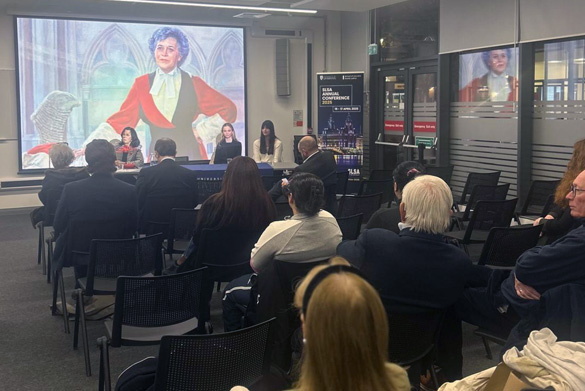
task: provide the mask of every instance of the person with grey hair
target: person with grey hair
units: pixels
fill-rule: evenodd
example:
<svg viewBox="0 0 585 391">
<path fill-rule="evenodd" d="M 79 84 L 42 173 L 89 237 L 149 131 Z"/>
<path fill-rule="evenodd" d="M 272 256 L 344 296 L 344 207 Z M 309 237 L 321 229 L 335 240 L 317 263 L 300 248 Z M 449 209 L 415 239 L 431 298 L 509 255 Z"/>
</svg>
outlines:
<svg viewBox="0 0 585 391">
<path fill-rule="evenodd" d="M 343 241 L 337 248 L 337 254 L 349 260 L 354 266 L 358 267 L 367 279 L 379 292 L 387 311 L 405 313 L 416 313 L 432 310 L 446 310 L 455 304 L 463 294 L 467 274 L 472 262 L 464 251 L 446 239 L 442 233 L 448 227 L 451 215 L 452 195 L 449 186 L 440 178 L 428 175 L 423 175 L 415 178 L 404 187 L 400 204 L 401 230 L 399 234 L 383 229 L 365 229 L 356 241 Z"/>
<path fill-rule="evenodd" d="M 88 144 L 85 151 L 85 158 L 87 162 L 87 171 L 92 175 L 88 178 L 70 183 L 64 186 L 62 194 L 58 204 L 53 224 L 56 238 L 54 254 L 54 270 L 57 271 L 64 266 L 69 266 L 67 253 L 69 228 L 71 221 L 99 222 L 104 221 L 119 221 L 120 227 L 125 227 L 125 235 L 119 239 L 132 237 L 137 228 L 137 200 L 134 187 L 115 178 L 113 174 L 116 170 L 115 162 L 116 156 L 114 146 L 105 140 L 96 139 Z"/>
<path fill-rule="evenodd" d="M 87 178 L 89 176 L 85 167 L 69 167 L 75 157 L 71 148 L 65 143 L 53 144 L 49 151 L 49 157 L 54 168 L 50 169 L 45 172 L 45 176 L 42 182 L 42 187 L 38 195 L 43 205 L 33 210 L 30 215 L 33 227 L 36 227 L 39 222 L 43 220 L 49 224 L 51 223 L 50 212 L 46 207 L 50 197 L 55 197 L 59 198 L 63 188 L 67 183 Z"/>
</svg>

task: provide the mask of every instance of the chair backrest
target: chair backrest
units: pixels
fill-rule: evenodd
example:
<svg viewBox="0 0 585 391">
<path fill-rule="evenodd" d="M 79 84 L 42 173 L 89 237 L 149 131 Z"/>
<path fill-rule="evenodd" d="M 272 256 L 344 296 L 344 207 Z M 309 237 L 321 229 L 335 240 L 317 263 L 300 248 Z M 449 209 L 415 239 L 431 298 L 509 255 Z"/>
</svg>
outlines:
<svg viewBox="0 0 585 391">
<path fill-rule="evenodd" d="M 359 235 L 361 230 L 361 226 L 363 218 L 363 212 L 355 215 L 343 217 L 337 217 L 336 219 L 342 233 L 343 240 L 353 240 L 357 239 Z"/>
<path fill-rule="evenodd" d="M 58 187 L 60 188 L 50 189 L 47 193 L 46 202 L 45 206 L 43 219 L 43 223 L 45 227 L 52 226 L 53 222 L 56 212 L 59 201 L 64 187 Z"/>
<path fill-rule="evenodd" d="M 520 211 L 520 215 L 540 215 L 544 207 L 547 203 L 549 196 L 554 194 L 555 190 L 559 184 L 559 180 L 546 181 L 542 180 L 533 180 L 527 196 Z"/>
<path fill-rule="evenodd" d="M 286 262 L 275 259 L 267 265 L 266 269 L 259 273 L 256 285 L 257 297 L 255 308 L 256 321 L 260 322 L 275 317 L 274 335 L 271 341 L 272 351 L 272 363 L 285 370 L 289 369 L 291 362 L 291 339 L 294 332 L 301 324 L 298 310 L 293 305 L 294 293 L 299 283 L 311 269 L 318 265 L 326 262 L 326 260 L 306 263 Z"/>
<path fill-rule="evenodd" d="M 201 204 L 206 200 L 212 195 L 218 193 L 221 189 L 222 183 L 222 179 L 208 179 L 210 180 L 202 179 L 198 179 L 197 182 L 198 199 Z"/>
<path fill-rule="evenodd" d="M 86 295 L 91 296 L 95 293 L 100 294 L 94 290 L 94 280 L 96 277 L 113 279 L 123 275 L 126 276 L 141 276 L 149 273 L 160 274 L 162 271 L 162 259 L 161 246 L 163 238 L 161 233 L 149 236 L 133 239 L 112 239 L 108 240 L 100 239 L 91 240 L 89 264 L 87 276 Z"/>
<path fill-rule="evenodd" d="M 513 199 L 501 201 L 478 201 L 471 215 L 470 221 L 466 230 L 463 241 L 465 243 L 469 242 L 473 230 L 488 231 L 492 228 L 497 227 L 509 227 L 514 214 L 518 198 L 513 198 Z"/>
<path fill-rule="evenodd" d="M 514 267 L 518 258 L 523 252 L 536 246 L 538 242 L 542 229 L 542 225 L 535 226 L 529 225 L 530 226 L 510 227 L 507 228 L 499 227 L 492 228 L 489 233 L 478 263 L 480 265 L 487 265 L 499 267 Z"/>
<path fill-rule="evenodd" d="M 444 316 L 444 310 L 429 310 L 429 311 L 417 313 L 398 313 L 388 312 L 389 340 L 389 357 L 390 361 L 406 366 L 420 360 L 429 354 L 433 348 Z"/>
<path fill-rule="evenodd" d="M 266 191 L 270 191 L 272 189 L 276 182 L 281 180 L 283 178 L 280 176 L 262 176 L 263 185 Z"/>
<path fill-rule="evenodd" d="M 91 242 L 95 239 L 127 239 L 132 238 L 135 233 L 131 230 L 134 224 L 119 218 L 100 220 L 70 220 L 67 232 L 67 243 L 64 255 L 66 255 L 62 266 L 72 266 L 76 263 L 73 258 L 81 255 L 86 258 L 84 264 L 88 265 Z"/>
<path fill-rule="evenodd" d="M 162 232 L 164 237 L 168 237 L 168 231 L 171 218 L 171 210 L 175 208 L 194 209 L 197 204 L 197 198 L 195 192 L 191 191 L 186 191 L 181 193 L 176 193 L 171 195 L 155 196 L 148 196 L 141 211 L 140 222 L 140 231 L 146 235 Z"/>
<path fill-rule="evenodd" d="M 393 180 L 393 176 L 392 175 L 393 171 L 391 170 L 382 170 L 374 169 L 376 170 L 371 170 L 370 175 L 368 179 L 371 180 Z"/>
<path fill-rule="evenodd" d="M 274 203 L 276 210 L 276 220 L 283 220 L 288 216 L 292 216 L 293 213 L 287 200 L 284 201 L 277 201 Z"/>
<path fill-rule="evenodd" d="M 506 182 L 506 184 L 492 186 L 490 185 L 478 185 L 474 186 L 468 201 L 463 217 L 464 222 L 469 220 L 469 216 L 478 201 L 500 201 L 506 199 L 510 184 Z"/>
<path fill-rule="evenodd" d="M 336 174 L 337 178 L 336 191 L 335 189 L 336 194 L 343 195 L 341 196 L 346 195 L 347 187 L 349 176 L 349 170 L 344 170 L 346 171 L 337 171 Z"/>
<path fill-rule="evenodd" d="M 351 216 L 357 214 L 363 214 L 363 223 L 367 223 L 374 212 L 379 209 L 382 201 L 382 193 L 362 196 L 343 196 L 340 201 L 337 217 L 342 217 Z"/>
<path fill-rule="evenodd" d="M 269 343 L 273 321 L 270 320 L 248 328 L 232 332 L 208 335 L 166 336 L 162 338 L 159 353 L 159 359 L 156 373 L 155 390 L 161 390 L 223 391 L 231 389 L 235 385 L 249 386 L 262 375 L 269 371 L 270 363 L 270 347 Z"/>
<path fill-rule="evenodd" d="M 176 156 L 175 158 L 175 162 L 187 162 L 189 161 L 189 157 L 187 156 Z"/>
<path fill-rule="evenodd" d="M 204 268 L 200 268 L 192 271 L 165 276 L 143 277 L 133 277 L 123 276 L 117 278 L 115 305 L 112 327 L 112 336 L 111 345 L 117 347 L 123 344 L 142 343 L 158 343 L 163 335 L 181 335 L 194 330 L 197 326 L 199 314 L 202 280 Z"/>
<path fill-rule="evenodd" d="M 188 241 L 192 237 L 196 224 L 197 216 L 199 211 L 195 209 L 173 208 L 171 211 L 171 218 L 167 240 L 167 252 L 172 254 L 174 249 L 174 241 L 177 240 Z"/>
<path fill-rule="evenodd" d="M 550 213 L 555 204 L 554 202 L 555 196 L 556 195 L 553 194 L 549 195 L 546 202 L 543 207 L 541 213 L 540 211 L 540 216 L 543 217 L 544 217 Z"/>
<path fill-rule="evenodd" d="M 426 174 L 436 176 L 442 179 L 449 185 L 452 177 L 452 174 L 454 169 L 454 165 L 449 165 L 447 166 L 428 166 L 425 168 Z"/>
<path fill-rule="evenodd" d="M 251 251 L 262 233 L 262 231 L 256 231 L 237 229 L 227 227 L 218 229 L 203 229 L 196 249 L 195 260 L 195 267 L 208 266 L 205 278 L 214 281 L 229 281 L 247 273 L 251 273 L 250 260 Z"/>
<path fill-rule="evenodd" d="M 389 202 L 393 200 L 395 195 L 393 189 L 393 185 L 394 181 L 391 179 L 387 180 L 364 180 L 360 181 L 360 188 L 358 194 L 360 196 L 373 194 L 382 193 L 382 199 L 381 203 L 385 203 Z"/>
<path fill-rule="evenodd" d="M 494 171 L 496 172 L 480 173 L 475 173 L 471 172 L 469 173 L 460 198 L 459 203 L 462 204 L 467 204 L 467 197 L 471 192 L 475 185 L 497 185 L 500 177 L 501 171 Z"/>
</svg>

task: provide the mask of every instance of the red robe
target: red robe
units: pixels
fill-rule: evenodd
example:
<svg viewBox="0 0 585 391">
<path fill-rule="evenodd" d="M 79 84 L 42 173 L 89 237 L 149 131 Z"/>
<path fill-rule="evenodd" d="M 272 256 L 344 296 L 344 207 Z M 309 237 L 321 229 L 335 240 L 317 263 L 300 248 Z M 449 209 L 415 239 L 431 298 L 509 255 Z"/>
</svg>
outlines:
<svg viewBox="0 0 585 391">
<path fill-rule="evenodd" d="M 184 155 L 186 150 L 192 153 L 186 153 L 193 159 L 207 159 L 207 154 L 203 144 L 194 138 L 190 124 L 201 114 L 208 116 L 219 114 L 226 122 L 235 122 L 237 115 L 237 108 L 231 100 L 208 85 L 201 78 L 194 76 L 190 78 L 186 72 L 181 71 L 182 79 L 176 110 L 172 121 L 168 121 L 156 106 L 150 92 L 154 73 L 142 75 L 136 79 L 119 111 L 110 116 L 107 121 L 119 134 L 126 126 L 135 127 L 140 118 L 151 127 L 151 152 L 157 139 L 164 136 L 171 138 L 177 143 L 177 155 Z"/>
<path fill-rule="evenodd" d="M 489 74 L 486 74 L 481 77 L 475 78 L 468 84 L 459 91 L 459 102 L 474 102 L 489 101 L 490 97 L 487 79 Z M 518 83 L 516 78 L 512 76 L 507 76 L 510 92 L 507 101 L 517 101 L 517 87 Z"/>
</svg>

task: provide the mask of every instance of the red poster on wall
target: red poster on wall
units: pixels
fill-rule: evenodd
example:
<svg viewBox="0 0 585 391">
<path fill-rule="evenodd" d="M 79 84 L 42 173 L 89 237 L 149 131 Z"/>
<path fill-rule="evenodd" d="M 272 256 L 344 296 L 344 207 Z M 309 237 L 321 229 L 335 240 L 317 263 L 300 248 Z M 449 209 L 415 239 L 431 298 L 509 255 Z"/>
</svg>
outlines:
<svg viewBox="0 0 585 391">
<path fill-rule="evenodd" d="M 413 131 L 416 132 L 436 132 L 436 122 L 432 121 L 414 121 L 413 126 Z"/>
<path fill-rule="evenodd" d="M 398 131 L 403 132 L 404 130 L 404 121 L 397 121 L 385 120 L 384 123 L 384 130 L 387 131 Z"/>
</svg>

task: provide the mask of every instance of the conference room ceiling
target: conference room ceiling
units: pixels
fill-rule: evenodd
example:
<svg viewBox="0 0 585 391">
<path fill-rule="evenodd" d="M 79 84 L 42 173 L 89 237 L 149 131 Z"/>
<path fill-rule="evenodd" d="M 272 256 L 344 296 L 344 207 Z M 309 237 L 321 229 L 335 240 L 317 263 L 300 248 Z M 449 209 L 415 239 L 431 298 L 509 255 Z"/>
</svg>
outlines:
<svg viewBox="0 0 585 391">
<path fill-rule="evenodd" d="M 193 2 L 215 4 L 220 4 L 241 5 L 259 7 L 292 8 L 313 9 L 323 11 L 340 11 L 361 12 L 401 2 L 406 0 L 274 0 L 272 1 L 260 0 L 180 0 L 187 2 Z"/>
</svg>

